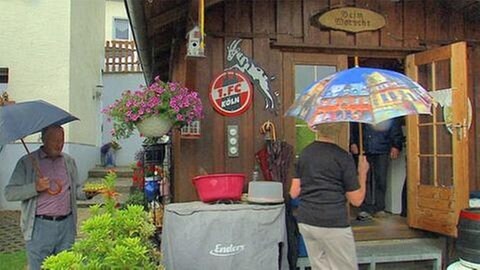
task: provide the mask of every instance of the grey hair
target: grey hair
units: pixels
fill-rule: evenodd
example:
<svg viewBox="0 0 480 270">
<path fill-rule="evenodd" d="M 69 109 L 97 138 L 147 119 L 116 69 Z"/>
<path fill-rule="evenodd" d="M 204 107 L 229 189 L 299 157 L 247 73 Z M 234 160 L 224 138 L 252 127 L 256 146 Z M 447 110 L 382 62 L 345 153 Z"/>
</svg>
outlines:
<svg viewBox="0 0 480 270">
<path fill-rule="evenodd" d="M 45 138 L 47 133 L 50 129 L 57 128 L 63 129 L 64 128 L 59 125 L 55 124 L 48 126 L 42 129 L 41 132 L 41 141 L 44 142 L 45 142 Z"/>
<path fill-rule="evenodd" d="M 342 124 L 340 123 L 324 123 L 316 126 L 315 127 L 316 132 L 318 136 L 322 136 L 330 138 L 336 138 L 340 135 L 342 128 Z"/>
</svg>

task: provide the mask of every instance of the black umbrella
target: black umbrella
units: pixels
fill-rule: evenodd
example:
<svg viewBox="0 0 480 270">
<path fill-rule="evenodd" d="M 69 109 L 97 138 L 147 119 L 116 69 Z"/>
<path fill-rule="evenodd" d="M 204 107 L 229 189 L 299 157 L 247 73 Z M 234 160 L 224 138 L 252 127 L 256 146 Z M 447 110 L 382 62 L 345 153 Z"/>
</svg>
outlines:
<svg viewBox="0 0 480 270">
<path fill-rule="evenodd" d="M 0 106 L 0 145 L 4 145 L 15 140 L 22 139 L 27 136 L 41 131 L 42 129 L 51 125 L 60 125 L 79 119 L 62 109 L 42 100 L 35 101 L 23 102 Z"/>
<path fill-rule="evenodd" d="M 36 160 L 30 153 L 23 139 L 26 136 L 39 132 L 43 129 L 51 125 L 60 125 L 79 119 L 62 109 L 42 100 L 36 100 L 38 101 L 33 101 L 17 103 L 12 102 L 0 104 L 0 145 L 4 145 L 10 142 L 20 139 L 24 147 L 31 159 L 38 176 L 43 177 Z M 58 193 L 62 190 L 60 185 L 56 191 L 49 190 L 48 192 L 53 195 Z"/>
</svg>

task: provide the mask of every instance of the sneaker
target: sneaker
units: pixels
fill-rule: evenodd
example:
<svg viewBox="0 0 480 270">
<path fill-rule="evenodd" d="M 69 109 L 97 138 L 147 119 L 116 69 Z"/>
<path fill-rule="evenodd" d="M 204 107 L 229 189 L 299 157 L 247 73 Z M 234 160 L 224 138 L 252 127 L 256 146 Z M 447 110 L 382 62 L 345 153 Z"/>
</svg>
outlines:
<svg viewBox="0 0 480 270">
<path fill-rule="evenodd" d="M 374 216 L 378 218 L 386 217 L 388 214 L 384 211 L 379 211 L 375 213 Z"/>
<path fill-rule="evenodd" d="M 365 211 L 361 211 L 357 216 L 356 220 L 362 221 L 371 220 L 372 218 L 371 214 Z"/>
</svg>

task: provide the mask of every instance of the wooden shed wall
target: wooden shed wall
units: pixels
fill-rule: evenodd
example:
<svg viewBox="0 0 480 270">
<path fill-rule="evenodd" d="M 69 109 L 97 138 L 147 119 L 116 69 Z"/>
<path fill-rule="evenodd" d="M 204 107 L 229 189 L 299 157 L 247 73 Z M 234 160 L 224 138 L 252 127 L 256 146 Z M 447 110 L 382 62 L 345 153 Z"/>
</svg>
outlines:
<svg viewBox="0 0 480 270">
<path fill-rule="evenodd" d="M 201 93 L 205 110 L 205 118 L 201 122 L 202 133 L 200 139 L 185 139 L 175 136 L 174 145 L 174 200 L 178 202 L 196 200 L 196 194 L 191 181 L 192 177 L 199 174 L 201 168 L 210 173 L 245 173 L 248 181 L 255 164 L 254 154 L 264 146 L 263 136 L 259 132 L 260 125 L 268 120 L 275 122 L 278 138 L 289 140 L 294 131 L 285 127 L 287 118 L 283 116 L 285 108 L 293 101 L 284 99 L 292 89 L 283 88 L 283 58 L 286 52 L 292 51 L 335 54 L 346 54 L 350 56 L 395 58 L 402 59 L 408 54 L 463 40 L 469 41 L 470 63 L 470 93 L 474 109 L 480 104 L 479 88 L 480 56 L 480 34 L 473 22 L 465 19 L 463 12 L 453 10 L 434 0 L 402 1 L 398 2 L 383 0 L 297 0 L 259 1 L 227 0 L 209 7 L 205 14 L 206 47 L 205 58 L 186 59 L 184 44 L 176 55 L 173 67 L 173 79 L 186 82 L 187 86 L 196 89 Z M 224 117 L 214 111 L 208 100 L 209 82 L 226 67 L 225 53 L 227 44 L 234 39 L 243 39 L 241 46 L 243 52 L 249 56 L 270 75 L 276 78 L 270 83 L 274 91 L 279 93 L 280 107 L 278 116 L 264 110 L 264 98 L 255 89 L 253 104 L 248 111 L 237 117 Z M 352 6 L 369 9 L 384 15 L 386 19 L 386 26 L 374 32 L 349 33 L 334 30 L 320 29 L 310 23 L 311 17 L 317 13 L 334 7 Z M 480 154 L 476 147 L 480 134 L 479 120 L 475 117 L 471 132 L 471 190 L 480 188 L 478 177 L 480 170 L 476 164 L 480 158 Z M 226 152 L 226 125 L 239 125 L 240 137 L 240 156 L 236 158 L 228 158 Z"/>
</svg>

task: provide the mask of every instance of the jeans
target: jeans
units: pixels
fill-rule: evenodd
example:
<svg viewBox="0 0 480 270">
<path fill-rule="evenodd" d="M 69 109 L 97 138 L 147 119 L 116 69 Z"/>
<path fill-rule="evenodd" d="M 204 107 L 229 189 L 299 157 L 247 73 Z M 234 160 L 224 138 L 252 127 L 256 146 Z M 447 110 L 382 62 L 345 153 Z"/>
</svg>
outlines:
<svg viewBox="0 0 480 270">
<path fill-rule="evenodd" d="M 34 227 L 31 240 L 27 241 L 26 246 L 28 260 L 29 266 L 29 270 L 39 270 L 44 259 L 48 256 L 56 254 L 64 250 L 70 249 L 74 243 L 75 239 L 75 225 L 73 219 L 73 215 L 71 215 L 62 221 L 53 221 L 35 218 Z"/>
<path fill-rule="evenodd" d="M 390 162 L 390 154 L 367 154 L 366 157 L 370 165 L 370 170 L 369 170 L 367 183 L 366 198 L 361 206 L 361 210 L 371 213 L 374 213 L 385 210 L 385 198 L 387 177 L 388 169 Z"/>
</svg>

